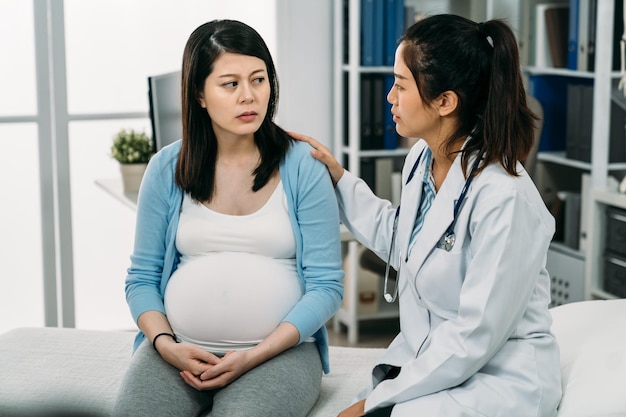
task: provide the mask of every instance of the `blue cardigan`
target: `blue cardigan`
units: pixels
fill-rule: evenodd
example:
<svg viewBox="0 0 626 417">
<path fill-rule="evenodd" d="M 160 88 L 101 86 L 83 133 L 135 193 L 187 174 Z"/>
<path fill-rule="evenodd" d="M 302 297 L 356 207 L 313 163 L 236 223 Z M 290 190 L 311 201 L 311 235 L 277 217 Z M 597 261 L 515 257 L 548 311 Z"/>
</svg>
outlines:
<svg viewBox="0 0 626 417">
<path fill-rule="evenodd" d="M 310 145 L 294 141 L 279 167 L 280 176 L 286 195 L 292 227 L 295 235 L 297 268 L 304 290 L 304 295 L 283 320 L 292 323 L 300 332 L 300 343 L 313 335 L 317 343 L 325 373 L 329 373 L 328 340 L 325 324 L 339 308 L 343 295 L 342 273 L 338 207 L 332 184 L 325 166 L 310 156 Z M 175 245 L 175 240 L 184 192 L 175 183 L 174 176 L 176 164 L 182 141 L 177 141 L 158 152 L 151 160 L 146 171 L 139 191 L 134 249 L 126 281 L 126 298 L 134 321 L 145 311 L 155 310 L 164 313 L 164 295 L 168 280 L 178 265 L 179 255 Z M 134 350 L 143 340 L 145 336 L 140 330 L 135 341 Z"/>
</svg>

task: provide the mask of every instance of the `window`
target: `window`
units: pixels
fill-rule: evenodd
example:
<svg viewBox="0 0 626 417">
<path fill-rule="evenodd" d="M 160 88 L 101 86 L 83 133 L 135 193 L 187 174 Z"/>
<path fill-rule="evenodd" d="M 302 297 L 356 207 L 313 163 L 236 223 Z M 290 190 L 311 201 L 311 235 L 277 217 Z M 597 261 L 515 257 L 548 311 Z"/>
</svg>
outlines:
<svg viewBox="0 0 626 417">
<path fill-rule="evenodd" d="M 124 299 L 124 281 L 134 238 L 135 212 L 110 196 L 96 185 L 96 180 L 103 178 L 119 178 L 117 163 L 109 156 L 112 137 L 120 128 L 136 128 L 151 133 L 148 115 L 147 76 L 179 70 L 185 42 L 192 30 L 202 23 L 217 18 L 233 18 L 245 21 L 261 32 L 272 51 L 275 44 L 275 1 L 234 0 L 229 2 L 190 0 L 175 2 L 108 0 L 81 1 L 71 0 L 48 2 L 40 1 L 5 0 L 0 3 L 0 39 L 0 51 L 3 61 L 17 64 L 0 66 L 0 159 L 0 184 L 4 193 L 1 226 L 0 260 L 4 267 L 4 286 L 0 294 L 1 332 L 15 327 L 44 325 L 44 264 L 59 242 L 62 250 L 70 242 L 73 265 L 68 266 L 74 283 L 76 327 L 102 329 L 134 327 Z M 66 44 L 54 46 L 53 56 L 65 56 L 66 86 L 53 85 L 63 94 L 67 92 L 67 108 L 54 108 L 57 119 L 52 123 L 66 123 L 63 114 L 68 113 L 67 137 L 59 139 L 68 145 L 69 167 L 71 202 L 62 201 L 60 207 L 71 207 L 71 238 L 66 238 L 69 231 L 59 226 L 43 243 L 42 224 L 42 197 L 54 194 L 55 180 L 48 178 L 40 185 L 40 169 L 53 159 L 47 150 L 40 150 L 40 141 L 48 149 L 50 144 L 37 136 L 42 124 L 41 115 L 37 115 L 37 96 L 34 13 L 44 9 L 62 13 L 52 13 L 53 23 L 63 28 Z M 64 105 L 64 100 L 56 101 L 54 106 Z"/>
</svg>

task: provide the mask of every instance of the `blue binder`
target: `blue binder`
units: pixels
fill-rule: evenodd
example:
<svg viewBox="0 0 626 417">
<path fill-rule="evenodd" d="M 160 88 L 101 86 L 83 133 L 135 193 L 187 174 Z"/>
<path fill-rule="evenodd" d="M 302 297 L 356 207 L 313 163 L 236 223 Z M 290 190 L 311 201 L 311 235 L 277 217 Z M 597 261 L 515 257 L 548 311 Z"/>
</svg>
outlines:
<svg viewBox="0 0 626 417">
<path fill-rule="evenodd" d="M 361 65 L 366 66 L 382 66 L 384 63 L 384 18 L 385 0 L 361 0 Z"/>
<path fill-rule="evenodd" d="M 361 65 L 366 66 L 370 66 L 374 65 L 374 38 L 375 34 L 374 30 L 374 2 L 377 0 L 361 0 Z"/>
<path fill-rule="evenodd" d="M 405 27 L 405 15 L 404 0 L 385 0 L 384 23 L 384 65 L 389 66 L 393 66 L 394 62 L 395 52 L 398 42 L 404 31 Z"/>
<path fill-rule="evenodd" d="M 542 133 L 540 138 L 539 151 L 566 151 L 567 113 L 568 102 L 567 99 L 567 93 L 568 85 L 593 85 L 592 79 L 566 77 L 555 75 L 531 75 L 529 78 L 529 91 L 541 104 L 544 112 Z"/>
<path fill-rule="evenodd" d="M 567 68 L 573 70 L 578 70 L 578 47 L 579 15 L 579 0 L 569 0 L 569 7 L 568 48 L 567 53 Z"/>
<path fill-rule="evenodd" d="M 373 5 L 374 9 L 373 14 L 372 30 L 373 34 L 373 66 L 380 66 L 384 65 L 384 2 L 387 0 L 374 0 Z"/>
</svg>

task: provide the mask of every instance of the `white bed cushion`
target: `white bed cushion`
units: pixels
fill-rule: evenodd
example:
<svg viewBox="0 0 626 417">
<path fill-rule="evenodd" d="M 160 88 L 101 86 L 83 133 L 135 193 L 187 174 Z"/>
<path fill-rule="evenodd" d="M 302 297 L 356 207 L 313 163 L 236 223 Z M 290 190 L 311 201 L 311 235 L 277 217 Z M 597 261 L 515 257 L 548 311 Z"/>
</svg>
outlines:
<svg viewBox="0 0 626 417">
<path fill-rule="evenodd" d="M 561 353 L 562 384 L 564 393 L 559 409 L 558 417 L 609 417 L 626 416 L 626 299 L 603 301 L 599 300 L 571 303 L 556 307 L 551 310 L 554 321 L 552 329 L 559 342 Z"/>
<path fill-rule="evenodd" d="M 0 416 L 37 416 L 91 417 L 109 415 L 121 380 L 128 365 L 134 332 L 108 332 L 55 328 L 21 328 L 0 335 Z M 554 320 L 552 329 L 560 344 L 564 394 L 557 417 L 609 417 L 626 416 L 626 300 L 606 301 L 588 301 L 568 304 L 551 309 Z M 370 369 L 383 349 L 330 347 L 331 374 L 324 376 L 321 395 L 309 416 L 314 417 L 334 416 L 351 403 L 355 396 L 368 382 Z"/>
<path fill-rule="evenodd" d="M 110 416 L 118 388 L 130 361 L 134 332 L 85 330 L 61 328 L 19 328 L 0 335 L 0 416 L 55 417 L 87 417 Z M 321 394 L 308 417 L 322 417 L 335 416 L 350 404 L 358 392 L 366 386 L 371 368 L 384 349 L 336 347 L 330 346 L 331 373 L 323 376 Z"/>
<path fill-rule="evenodd" d="M 354 348 L 330 346 L 330 373 L 323 376 L 322 385 L 322 390 L 315 406 L 308 416 L 313 417 L 334 417 L 351 404 L 359 392 L 365 389 L 371 379 L 370 372 L 378 357 L 385 351 L 381 348 Z"/>
<path fill-rule="evenodd" d="M 106 416 L 111 414 L 118 387 L 130 361 L 134 332 L 116 332 L 92 331 L 62 328 L 17 328 L 0 336 L 0 416 L 62 417 Z"/>
</svg>

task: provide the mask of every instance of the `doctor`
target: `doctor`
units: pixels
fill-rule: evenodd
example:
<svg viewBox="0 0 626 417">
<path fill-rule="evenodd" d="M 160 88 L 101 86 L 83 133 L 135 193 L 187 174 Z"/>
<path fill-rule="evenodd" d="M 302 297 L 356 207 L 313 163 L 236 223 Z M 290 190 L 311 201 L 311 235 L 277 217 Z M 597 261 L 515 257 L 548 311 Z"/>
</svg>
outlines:
<svg viewBox="0 0 626 417">
<path fill-rule="evenodd" d="M 548 246 L 554 231 L 554 221 L 521 163 L 532 146 L 534 115 L 527 107 L 514 34 L 504 21 L 493 20 L 479 24 L 458 16 L 440 15 L 425 18 L 408 29 L 397 48 L 394 67 L 395 83 L 388 95 L 397 131 L 401 136 L 422 138 L 409 151 L 402 173 L 403 188 L 399 210 L 374 195 L 365 182 L 343 169 L 326 148 L 310 137 L 293 135 L 313 145 L 312 155 L 327 165 L 336 189 L 342 220 L 356 238 L 399 271 L 398 290 L 401 330 L 374 367 L 369 388 L 339 416 L 465 416 L 542 417 L 555 416 L 561 393 L 558 344 L 550 331 L 550 279 L 545 267 Z M 394 299 L 395 282 L 386 282 L 385 298 Z"/>
</svg>

